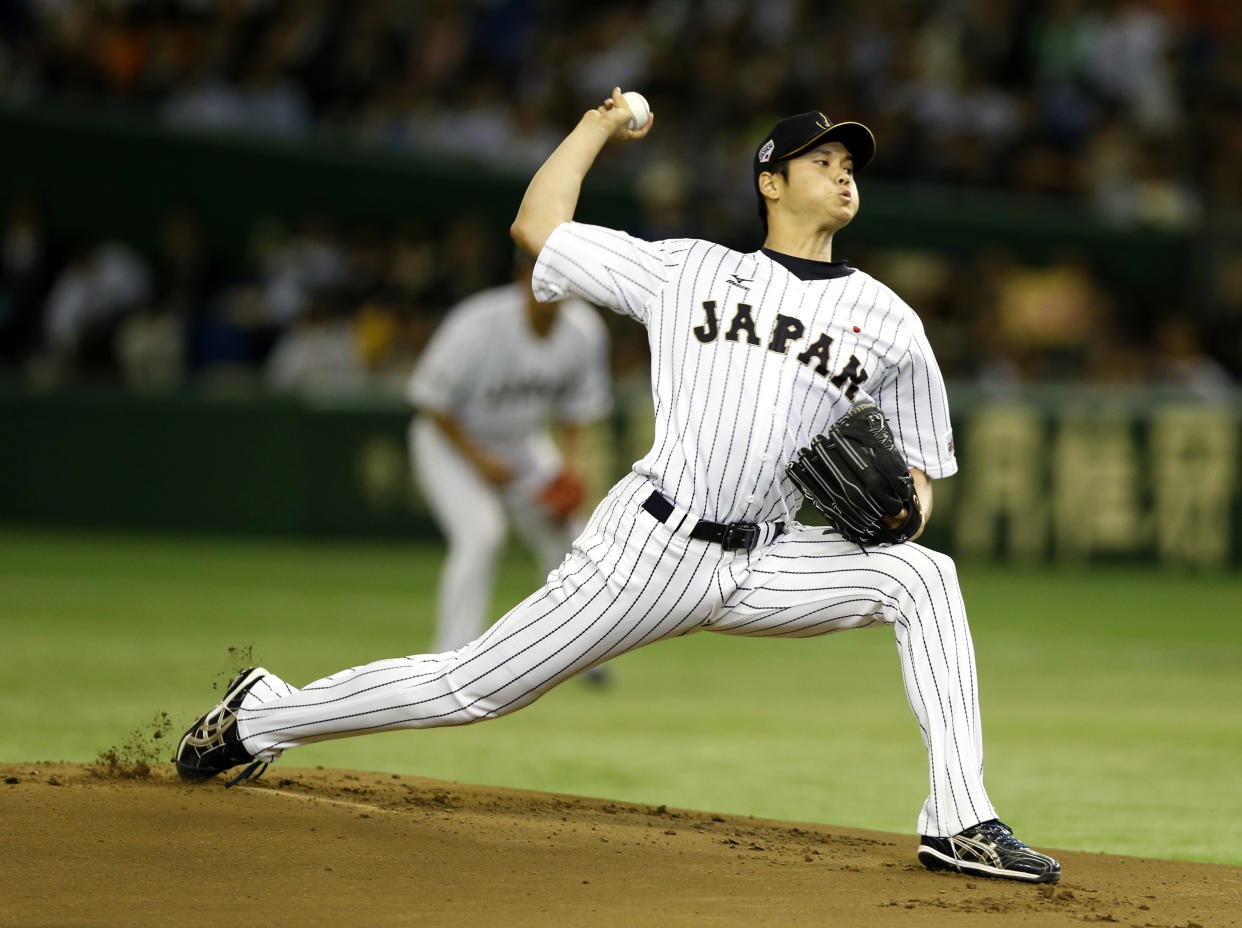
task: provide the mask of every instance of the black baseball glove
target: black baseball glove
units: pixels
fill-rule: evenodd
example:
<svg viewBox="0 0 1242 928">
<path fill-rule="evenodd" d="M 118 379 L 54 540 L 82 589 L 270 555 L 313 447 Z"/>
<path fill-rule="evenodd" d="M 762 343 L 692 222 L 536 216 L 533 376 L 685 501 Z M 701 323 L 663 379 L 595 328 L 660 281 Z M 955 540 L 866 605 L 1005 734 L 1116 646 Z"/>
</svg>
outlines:
<svg viewBox="0 0 1242 928">
<path fill-rule="evenodd" d="M 828 434 L 814 437 L 809 448 L 800 449 L 796 458 L 785 466 L 788 475 L 835 529 L 847 539 L 862 545 L 896 544 L 907 540 L 917 533 L 922 521 L 913 479 L 880 409 L 871 400 L 862 400 L 829 428 Z M 891 527 L 885 520 L 900 516 L 904 509 L 907 514 L 898 527 Z"/>
</svg>

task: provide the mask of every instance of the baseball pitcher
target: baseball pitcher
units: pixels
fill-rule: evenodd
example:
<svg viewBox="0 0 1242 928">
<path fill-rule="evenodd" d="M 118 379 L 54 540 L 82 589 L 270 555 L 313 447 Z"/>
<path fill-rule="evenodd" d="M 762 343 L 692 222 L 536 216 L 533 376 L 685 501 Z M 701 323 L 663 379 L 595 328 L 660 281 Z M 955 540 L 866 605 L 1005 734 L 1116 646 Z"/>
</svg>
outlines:
<svg viewBox="0 0 1242 928">
<path fill-rule="evenodd" d="M 511 230 L 519 246 L 537 257 L 533 290 L 542 301 L 577 296 L 627 316 L 647 329 L 651 353 L 656 436 L 652 448 L 606 496 L 547 583 L 457 652 L 390 659 L 347 669 L 298 689 L 260 667 L 239 674 L 220 703 L 192 726 L 178 747 L 177 764 L 185 779 L 205 779 L 244 763 L 243 778 L 298 744 L 385 730 L 465 724 L 515 712 L 573 675 L 634 648 L 693 632 L 800 638 L 883 624 L 893 628 L 906 693 L 929 755 L 929 794 L 918 817 L 918 858 L 926 867 L 1039 883 L 1057 881 L 1061 865 L 1021 843 L 999 819 L 984 787 L 982 743 L 973 646 L 953 560 L 913 542 L 932 511 L 932 480 L 956 471 L 945 387 L 919 317 L 885 285 L 832 257 L 834 235 L 856 216 L 861 198 L 854 174 L 871 160 L 876 142 L 867 127 L 810 112 L 783 119 L 756 145 L 752 187 L 767 234 L 763 248 L 744 254 L 697 238 L 650 242 L 573 220 L 582 181 L 604 145 L 643 138 L 654 122 L 630 128 L 631 111 L 619 90 L 586 114 L 533 177 Z M 832 528 L 802 526 L 792 518 L 806 495 L 826 513 Z"/>
</svg>

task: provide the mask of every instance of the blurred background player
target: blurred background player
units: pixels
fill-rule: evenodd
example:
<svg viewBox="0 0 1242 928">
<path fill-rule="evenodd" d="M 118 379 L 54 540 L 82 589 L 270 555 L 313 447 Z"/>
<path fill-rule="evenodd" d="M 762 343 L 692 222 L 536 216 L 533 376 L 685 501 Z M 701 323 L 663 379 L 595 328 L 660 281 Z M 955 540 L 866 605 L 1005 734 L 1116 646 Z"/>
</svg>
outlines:
<svg viewBox="0 0 1242 928">
<path fill-rule="evenodd" d="M 604 323 L 587 303 L 574 299 L 556 303 L 537 303 L 531 292 L 532 261 L 516 253 L 513 283 L 475 294 L 450 310 L 420 359 L 408 383 L 407 396 L 418 410 L 410 429 L 411 459 L 418 484 L 449 545 L 439 581 L 434 652 L 453 651 L 481 635 L 491 599 L 499 556 L 510 524 L 533 554 L 545 575 L 563 559 L 579 529 L 583 489 L 579 454 L 581 429 L 604 416 L 611 406 L 608 335 Z M 548 427 L 559 425 L 560 448 Z"/>
</svg>

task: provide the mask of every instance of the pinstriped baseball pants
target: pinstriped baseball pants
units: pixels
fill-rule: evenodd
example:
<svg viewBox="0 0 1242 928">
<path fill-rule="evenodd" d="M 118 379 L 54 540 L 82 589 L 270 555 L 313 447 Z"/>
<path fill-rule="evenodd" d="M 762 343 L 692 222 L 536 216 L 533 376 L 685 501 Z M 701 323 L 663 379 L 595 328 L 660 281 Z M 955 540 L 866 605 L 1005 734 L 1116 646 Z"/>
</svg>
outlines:
<svg viewBox="0 0 1242 928">
<path fill-rule="evenodd" d="M 298 689 L 273 676 L 263 679 L 246 698 L 239 714 L 239 732 L 248 751 L 264 760 L 301 744 L 387 730 L 466 724 L 504 715 L 528 705 L 559 683 L 592 666 L 652 642 L 701 630 L 760 637 L 808 637 L 887 623 L 894 628 L 905 690 L 929 755 L 930 793 L 918 819 L 919 834 L 948 836 L 996 815 L 982 783 L 982 746 L 973 647 L 952 559 L 913 543 L 865 551 L 821 529 L 798 527 L 751 551 L 724 552 L 717 544 L 688 538 L 694 519 L 675 514 L 662 524 L 640 507 L 653 488 L 644 478 L 631 473 L 600 504 L 573 549 L 540 590 L 527 597 L 477 639 L 457 651 L 383 660 L 339 672 Z"/>
</svg>

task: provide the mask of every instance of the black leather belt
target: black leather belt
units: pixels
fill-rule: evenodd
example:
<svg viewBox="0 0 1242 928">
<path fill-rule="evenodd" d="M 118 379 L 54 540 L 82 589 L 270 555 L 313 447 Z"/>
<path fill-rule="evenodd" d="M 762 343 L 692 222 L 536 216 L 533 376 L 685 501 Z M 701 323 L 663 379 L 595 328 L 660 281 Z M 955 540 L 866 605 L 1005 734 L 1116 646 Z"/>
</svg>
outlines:
<svg viewBox="0 0 1242 928">
<path fill-rule="evenodd" d="M 690 537 L 719 544 L 725 550 L 752 550 L 759 542 L 763 528 L 759 523 L 747 522 L 718 523 L 699 519 L 690 533 Z M 665 523 L 674 510 L 674 505 L 657 491 L 653 491 L 641 506 L 659 521 Z M 784 522 L 776 522 L 774 538 L 784 531 Z"/>
</svg>

